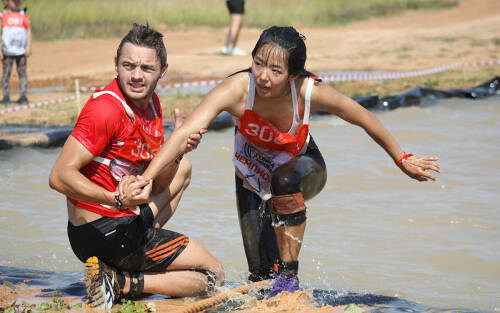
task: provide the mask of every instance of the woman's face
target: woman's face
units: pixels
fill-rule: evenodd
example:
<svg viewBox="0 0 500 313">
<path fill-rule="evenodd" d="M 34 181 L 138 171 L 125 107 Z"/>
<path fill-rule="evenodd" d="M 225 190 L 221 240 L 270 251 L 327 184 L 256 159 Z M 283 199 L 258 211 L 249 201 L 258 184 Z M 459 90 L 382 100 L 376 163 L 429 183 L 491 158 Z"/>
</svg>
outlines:
<svg viewBox="0 0 500 313">
<path fill-rule="evenodd" d="M 8 0 L 4 1 L 4 3 L 7 8 L 7 9 L 12 10 L 18 10 L 18 6 L 19 6 L 17 2 L 18 1 L 12 0 Z"/>
<path fill-rule="evenodd" d="M 264 44 L 258 51 L 253 59 L 252 66 L 252 71 L 255 81 L 257 94 L 261 97 L 268 98 L 280 97 L 288 91 L 290 79 L 288 70 L 287 57 L 287 52 L 280 47 L 268 44 Z"/>
</svg>

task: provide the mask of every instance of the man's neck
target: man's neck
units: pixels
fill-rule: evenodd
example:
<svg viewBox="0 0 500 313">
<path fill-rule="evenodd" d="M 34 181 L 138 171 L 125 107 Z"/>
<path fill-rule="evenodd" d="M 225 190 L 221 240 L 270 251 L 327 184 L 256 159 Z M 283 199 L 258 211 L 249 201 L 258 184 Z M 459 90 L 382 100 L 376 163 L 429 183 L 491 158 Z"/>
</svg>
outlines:
<svg viewBox="0 0 500 313">
<path fill-rule="evenodd" d="M 146 100 L 133 100 L 126 97 L 126 95 L 124 95 L 124 96 L 128 103 L 132 104 L 137 107 L 143 110 L 147 109 L 149 102 L 149 98 Z"/>
</svg>

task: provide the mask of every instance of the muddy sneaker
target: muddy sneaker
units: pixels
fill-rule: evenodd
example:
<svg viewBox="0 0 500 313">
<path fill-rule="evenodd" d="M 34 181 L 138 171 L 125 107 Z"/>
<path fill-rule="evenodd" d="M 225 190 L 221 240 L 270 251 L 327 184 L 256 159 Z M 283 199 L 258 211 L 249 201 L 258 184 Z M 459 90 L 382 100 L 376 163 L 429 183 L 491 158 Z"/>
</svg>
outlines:
<svg viewBox="0 0 500 313">
<path fill-rule="evenodd" d="M 299 289 L 299 280 L 297 276 L 292 274 L 280 273 L 276 278 L 274 284 L 270 293 L 268 296 L 268 299 L 271 298 L 284 291 L 288 291 L 288 292 L 292 293 Z"/>
<path fill-rule="evenodd" d="M 29 104 L 29 102 L 26 96 L 24 95 L 23 95 L 18 99 L 17 103 L 22 104 Z"/>
<path fill-rule="evenodd" d="M 10 97 L 8 96 L 4 96 L 1 102 L 2 104 L 6 106 L 10 104 Z"/>
<path fill-rule="evenodd" d="M 115 302 L 116 303 L 120 296 L 121 291 L 117 280 L 116 271 L 111 267 L 106 265 L 96 257 L 90 257 L 85 263 L 84 275 L 87 291 L 87 295 L 86 306 L 92 308 L 111 309 Z"/>
</svg>

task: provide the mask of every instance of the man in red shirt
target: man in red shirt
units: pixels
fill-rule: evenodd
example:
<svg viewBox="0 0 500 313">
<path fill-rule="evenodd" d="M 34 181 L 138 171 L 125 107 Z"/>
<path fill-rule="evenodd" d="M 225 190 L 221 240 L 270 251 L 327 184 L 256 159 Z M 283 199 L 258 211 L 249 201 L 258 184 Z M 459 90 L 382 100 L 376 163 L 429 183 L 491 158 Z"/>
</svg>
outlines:
<svg viewBox="0 0 500 313">
<path fill-rule="evenodd" d="M 155 293 L 173 296 L 192 296 L 205 294 L 215 285 L 220 284 L 224 277 L 222 266 L 215 257 L 199 244 L 184 235 L 162 228 L 174 212 L 190 180 L 191 166 L 188 160 L 179 155 L 176 161 L 164 167 L 161 174 L 153 181 L 142 179 L 126 182 L 128 175 L 140 175 L 164 142 L 161 106 L 158 97 L 154 92 L 159 79 L 165 75 L 168 66 L 166 51 L 161 34 L 147 26 L 134 24 L 133 28 L 121 41 L 115 59 L 116 78 L 102 90 L 95 92 L 82 109 L 75 126 L 51 172 L 49 186 L 67 196 L 68 216 L 68 237 L 74 253 L 85 265 L 85 277 L 87 289 L 87 303 L 89 307 L 110 308 L 120 298 L 135 298 L 144 293 Z M 205 130 L 201 130 L 188 138 L 185 152 L 196 148 Z M 180 127 L 180 118 L 176 112 L 176 127 Z M 120 195 L 129 195 L 123 199 Z"/>
</svg>

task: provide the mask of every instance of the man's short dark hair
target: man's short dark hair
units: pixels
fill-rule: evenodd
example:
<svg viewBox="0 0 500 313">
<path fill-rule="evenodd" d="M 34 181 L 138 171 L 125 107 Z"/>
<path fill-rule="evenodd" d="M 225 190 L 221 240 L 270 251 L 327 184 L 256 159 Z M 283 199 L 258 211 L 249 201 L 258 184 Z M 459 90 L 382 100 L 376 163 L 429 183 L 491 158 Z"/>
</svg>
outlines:
<svg viewBox="0 0 500 313">
<path fill-rule="evenodd" d="M 141 25 L 134 22 L 133 27 L 121 41 L 117 50 L 117 60 L 120 57 L 122 48 L 126 42 L 138 46 L 152 48 L 156 50 L 156 53 L 161 63 L 161 68 L 165 67 L 167 63 L 167 54 L 165 46 L 163 42 L 163 35 L 157 31 L 149 27 L 149 25 Z"/>
</svg>

